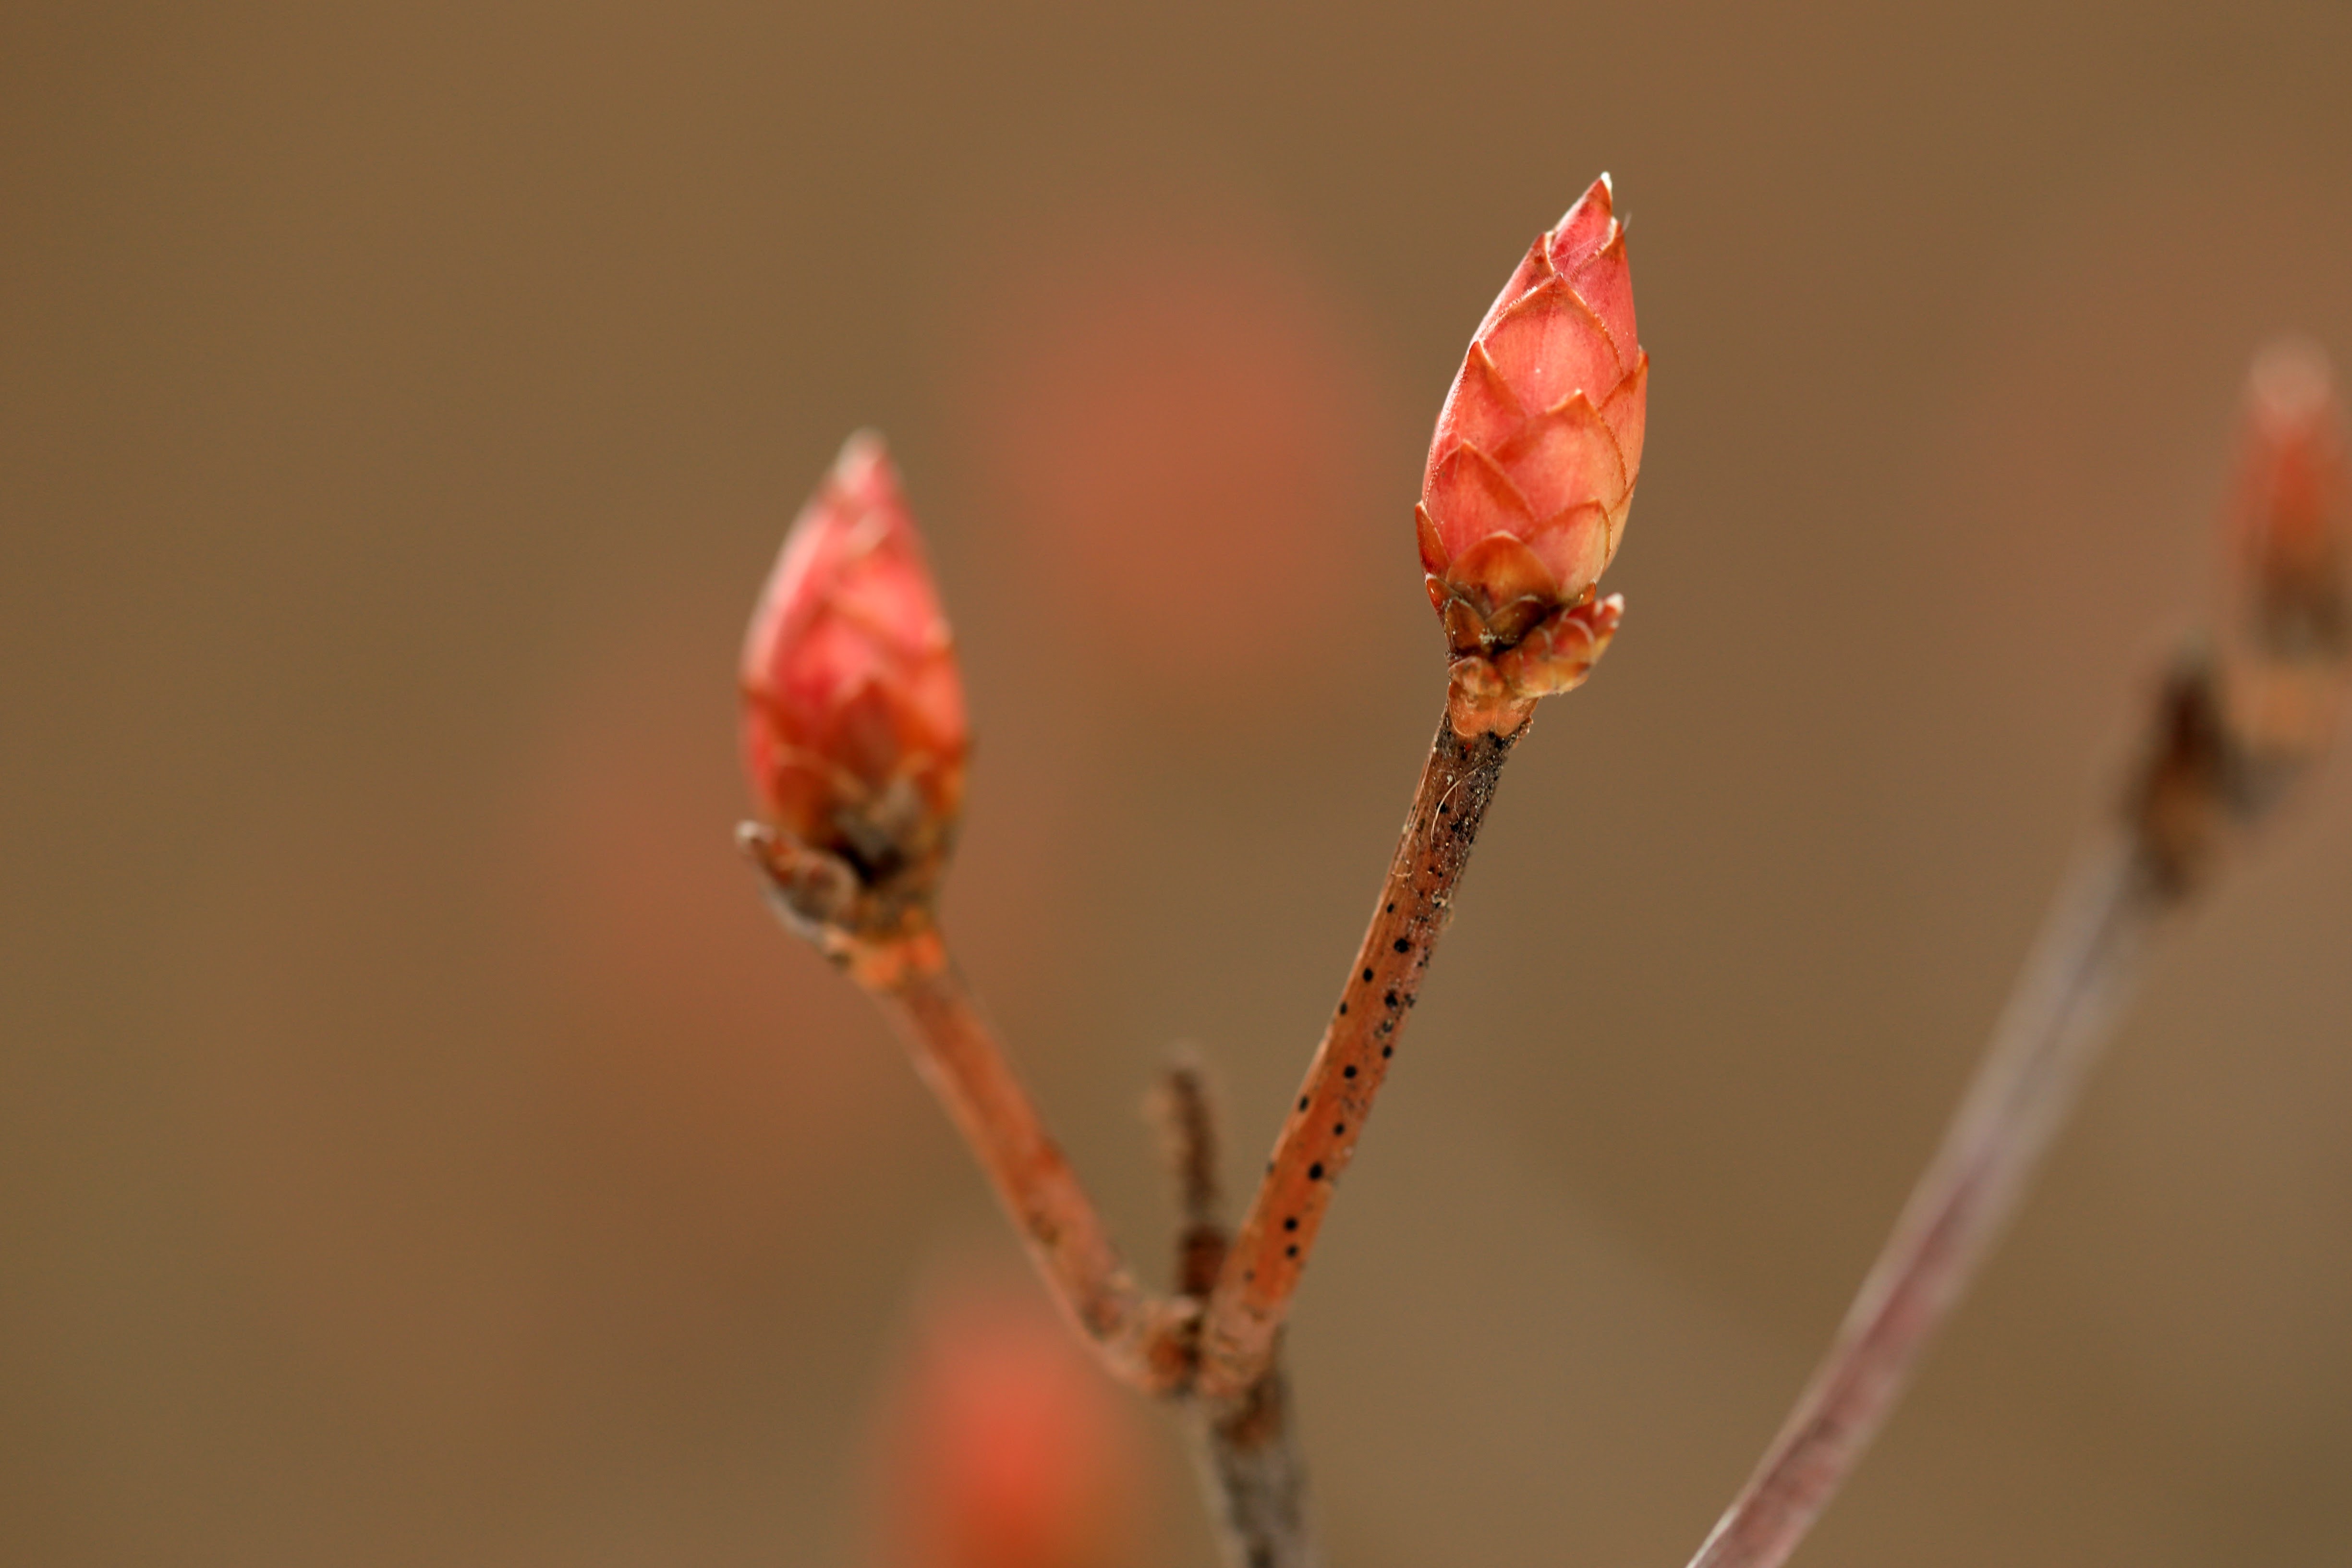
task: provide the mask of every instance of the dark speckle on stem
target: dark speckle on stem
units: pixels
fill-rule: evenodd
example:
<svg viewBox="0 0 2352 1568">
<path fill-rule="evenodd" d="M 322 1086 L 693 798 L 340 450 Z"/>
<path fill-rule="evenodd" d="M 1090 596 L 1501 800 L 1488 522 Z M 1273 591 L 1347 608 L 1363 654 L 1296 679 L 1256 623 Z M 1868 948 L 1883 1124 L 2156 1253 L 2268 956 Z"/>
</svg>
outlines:
<svg viewBox="0 0 2352 1568">
<path fill-rule="evenodd" d="M 1496 776 L 1516 737 L 1456 732 L 1450 721 L 1441 724 L 1365 945 L 1355 962 L 1372 1016 L 1357 1017 L 1354 994 L 1346 987 L 1316 1058 L 1299 1117 L 1274 1169 L 1277 1179 L 1262 1185 L 1242 1234 L 1247 1240 L 1234 1260 L 1266 1265 L 1281 1245 L 1292 1266 L 1250 1270 L 1240 1281 L 1255 1288 L 1215 1292 L 1206 1310 L 1203 1345 L 1219 1345 L 1218 1360 L 1203 1363 L 1204 1392 L 1227 1396 L 1265 1372 L 1301 1264 L 1307 1230 L 1298 1183 L 1308 1184 L 1307 1205 L 1320 1215 L 1321 1184 L 1333 1184 L 1387 1061 L 1450 911 L 1477 831 L 1493 797 Z M 1309 1113 L 1327 1115 L 1318 1138 Z M 1334 1068 L 1346 1087 L 1328 1089 Z"/>
</svg>

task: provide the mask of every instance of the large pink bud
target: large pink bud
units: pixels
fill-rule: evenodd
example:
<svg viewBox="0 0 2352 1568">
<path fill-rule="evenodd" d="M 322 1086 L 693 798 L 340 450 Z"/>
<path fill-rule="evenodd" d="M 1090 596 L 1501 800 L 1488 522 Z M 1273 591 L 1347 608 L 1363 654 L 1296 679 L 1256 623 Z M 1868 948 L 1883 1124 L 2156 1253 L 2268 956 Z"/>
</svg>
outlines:
<svg viewBox="0 0 2352 1568">
<path fill-rule="evenodd" d="M 791 530 L 750 626 L 740 661 L 743 761 L 772 829 L 750 836 L 798 914 L 823 923 L 885 927 L 933 893 L 960 812 L 969 735 L 953 642 L 894 468 L 877 436 L 853 436 Z"/>
<path fill-rule="evenodd" d="M 1644 428 L 1648 360 L 1638 342 L 1623 231 L 1612 215 L 1611 185 L 1604 174 L 1530 250 L 1483 320 L 1437 421 L 1416 520 L 1427 588 L 1456 658 L 1491 660 L 1515 693 L 1529 698 L 1575 684 L 1591 660 L 1569 657 L 1570 643 L 1597 654 L 1615 619 L 1591 602 L 1596 583 L 1616 552 L 1638 476 Z M 1504 658 L 1540 629 L 1538 644 L 1517 660 Z"/>
</svg>

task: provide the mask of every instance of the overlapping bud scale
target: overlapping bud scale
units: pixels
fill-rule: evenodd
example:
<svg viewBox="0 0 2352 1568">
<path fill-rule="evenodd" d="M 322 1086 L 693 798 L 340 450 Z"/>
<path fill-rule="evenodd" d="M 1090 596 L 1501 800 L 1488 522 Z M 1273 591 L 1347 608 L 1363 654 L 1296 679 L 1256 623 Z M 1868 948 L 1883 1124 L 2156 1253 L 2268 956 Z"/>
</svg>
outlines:
<svg viewBox="0 0 2352 1568">
<path fill-rule="evenodd" d="M 1515 693 L 1530 698 L 1576 683 L 1591 662 L 1534 657 L 1548 644 L 1585 646 L 1595 658 L 1615 618 L 1591 604 L 1596 583 L 1615 554 L 1638 477 L 1645 423 L 1648 358 L 1639 346 L 1623 231 L 1614 216 L 1605 174 L 1530 250 L 1483 320 L 1438 419 L 1416 516 L 1428 590 L 1456 658 L 1487 659 Z M 1516 659 L 1506 657 L 1547 626 L 1545 636 Z M 1563 612 L 1580 611 L 1572 626 L 1557 624 Z"/>
<path fill-rule="evenodd" d="M 743 763 L 772 827 L 771 864 L 806 879 L 811 863 L 827 868 L 826 908 L 803 913 L 849 915 L 853 901 L 898 906 L 928 900 L 942 865 L 961 807 L 969 737 L 964 700 L 949 628 L 893 468 L 877 437 L 853 436 L 790 531 L 750 626 L 740 668 Z"/>
</svg>

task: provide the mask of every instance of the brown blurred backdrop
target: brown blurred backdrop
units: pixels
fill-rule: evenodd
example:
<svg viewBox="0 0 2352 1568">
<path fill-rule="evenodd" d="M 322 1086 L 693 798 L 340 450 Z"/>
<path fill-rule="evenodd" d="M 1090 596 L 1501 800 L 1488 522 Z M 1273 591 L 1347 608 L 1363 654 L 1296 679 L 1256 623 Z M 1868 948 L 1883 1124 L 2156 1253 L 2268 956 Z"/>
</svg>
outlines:
<svg viewBox="0 0 2352 1568">
<path fill-rule="evenodd" d="M 1223 1071 L 1239 1173 L 1269 1141 L 1377 886 L 1443 680 L 1408 522 L 1428 426 L 1469 331 L 1524 245 L 1601 167 L 1615 172 L 1656 377 L 1645 481 L 1618 570 L 1628 628 L 1593 685 L 1548 710 L 1503 791 L 1459 921 L 1296 1320 L 1302 1414 L 1336 1563 L 1678 1564 L 1763 1445 L 1926 1154 L 2158 658 L 2200 616 L 2238 377 L 2263 335 L 2296 326 L 2352 354 L 2352 20 L 2344 5 L 1132 6 L 422 5 L 7 6 L 0 44 L 0 561 L 8 873 L 0 984 L 0 1561 L 30 1564 L 876 1564 L 892 1551 L 891 1424 L 930 1342 L 925 1282 L 1011 1256 L 970 1163 L 862 1003 L 772 925 L 731 856 L 733 644 L 790 512 L 853 426 L 892 436 L 962 636 L 982 748 L 950 915 L 1043 1100 L 1139 1261 L 1157 1270 L 1169 1222 L 1136 1104 L 1171 1041 L 1198 1040 Z M 2352 1431 L 2352 773 L 2341 770 L 2168 955 L 2017 1230 L 1805 1563 L 1859 1566 L 2343 1561 Z M 1142 1453 L 1127 1562 L 1206 1563 L 1187 1481 L 1153 1413 L 1115 1403 Z"/>
</svg>

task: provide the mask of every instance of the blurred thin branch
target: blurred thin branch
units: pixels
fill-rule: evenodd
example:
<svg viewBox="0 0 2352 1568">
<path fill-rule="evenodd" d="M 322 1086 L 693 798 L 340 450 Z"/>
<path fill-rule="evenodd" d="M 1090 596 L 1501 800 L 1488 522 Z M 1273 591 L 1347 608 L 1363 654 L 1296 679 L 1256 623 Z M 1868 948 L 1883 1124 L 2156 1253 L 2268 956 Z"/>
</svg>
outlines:
<svg viewBox="0 0 2352 1568">
<path fill-rule="evenodd" d="M 1230 1568 L 1315 1568 L 1321 1559 L 1307 1506 L 1307 1471 L 1291 1414 L 1291 1399 L 1278 1353 L 1254 1384 L 1236 1399 L 1194 1395 L 1185 1426 L 1221 1551 Z M 1180 1294 L 1199 1300 L 1213 1287 L 1228 1245 L 1218 1191 L 1216 1112 L 1204 1069 L 1188 1052 L 1165 1071 L 1152 1100 L 1181 1216 L 1177 1261 Z"/>
<path fill-rule="evenodd" d="M 1756 1471 L 1694 1559 L 1693 1568 L 1778 1568 L 1794 1550 L 1886 1421 L 1919 1356 L 1976 1271 L 2068 1110 L 2132 991 L 2150 941 L 2209 887 L 2230 848 L 2271 815 L 2336 740 L 2347 682 L 2346 609 L 2341 569 L 2346 528 L 2341 419 L 2325 360 L 2309 345 L 2285 342 L 2264 352 L 2251 376 L 2240 487 L 2225 522 L 2230 601 L 2217 656 L 2192 649 L 2157 695 L 2141 758 L 2112 821 L 2098 829 L 2066 879 L 1971 1087 L 1822 1363 Z"/>
</svg>

